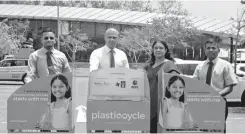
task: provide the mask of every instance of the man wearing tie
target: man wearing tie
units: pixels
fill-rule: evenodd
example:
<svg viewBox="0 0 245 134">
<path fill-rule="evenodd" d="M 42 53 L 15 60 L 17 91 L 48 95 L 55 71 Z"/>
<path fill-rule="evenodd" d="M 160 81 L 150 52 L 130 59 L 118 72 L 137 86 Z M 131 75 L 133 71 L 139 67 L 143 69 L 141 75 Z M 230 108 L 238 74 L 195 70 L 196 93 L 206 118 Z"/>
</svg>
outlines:
<svg viewBox="0 0 245 134">
<path fill-rule="evenodd" d="M 232 92 L 233 86 L 235 86 L 238 82 L 232 66 L 230 63 L 224 60 L 219 58 L 218 55 L 220 51 L 219 44 L 219 42 L 215 42 L 214 40 L 210 40 L 205 43 L 205 53 L 208 59 L 204 61 L 197 66 L 193 75 L 195 79 L 196 78 L 203 81 L 207 84 L 209 85 L 223 97 L 225 101 L 227 102 L 225 96 L 231 92 Z M 226 102 L 225 118 L 226 121 L 228 114 L 228 110 L 227 103 Z"/>
<path fill-rule="evenodd" d="M 27 83 L 33 80 L 44 76 L 62 73 L 71 72 L 71 70 L 67 59 L 64 53 L 63 53 L 59 51 L 54 48 L 54 44 L 56 43 L 55 38 L 55 34 L 53 30 L 49 28 L 44 28 L 42 32 L 41 42 L 42 42 L 43 47 L 32 53 L 31 54 L 29 57 L 28 64 L 28 70 L 27 75 L 25 79 L 25 83 Z"/>
<path fill-rule="evenodd" d="M 106 45 L 93 51 L 90 57 L 90 72 L 95 71 L 99 69 L 112 68 L 129 68 L 129 66 L 126 54 L 123 51 L 116 48 L 114 47 L 117 45 L 119 38 L 119 33 L 116 29 L 112 28 L 109 28 L 105 33 L 104 37 Z M 112 132 L 114 133 L 121 132 L 120 130 L 113 130 Z M 104 130 L 97 130 L 94 132 L 104 132 Z"/>
<path fill-rule="evenodd" d="M 93 51 L 90 57 L 90 72 L 95 71 L 99 69 L 112 68 L 129 68 L 129 66 L 126 54 L 122 51 L 114 47 L 117 45 L 119 38 L 119 33 L 116 29 L 112 28 L 109 28 L 105 33 L 104 37 L 106 45 Z"/>
</svg>

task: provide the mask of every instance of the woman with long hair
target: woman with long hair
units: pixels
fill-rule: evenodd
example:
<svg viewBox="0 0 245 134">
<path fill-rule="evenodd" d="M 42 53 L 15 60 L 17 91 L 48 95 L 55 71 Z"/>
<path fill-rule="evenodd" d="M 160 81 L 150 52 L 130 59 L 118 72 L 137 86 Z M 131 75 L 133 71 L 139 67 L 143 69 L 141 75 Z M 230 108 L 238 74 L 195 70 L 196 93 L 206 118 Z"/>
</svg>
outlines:
<svg viewBox="0 0 245 134">
<path fill-rule="evenodd" d="M 146 70 L 148 79 L 149 81 L 150 89 L 151 105 L 151 128 L 150 132 L 153 133 L 157 133 L 157 129 L 158 119 L 157 115 L 158 105 L 158 73 L 161 69 L 166 73 L 177 73 L 179 74 L 180 72 L 171 55 L 170 51 L 166 42 L 157 40 L 159 41 L 154 41 L 153 45 L 152 46 L 152 52 L 150 60 L 146 62 L 146 64 L 144 68 Z"/>
</svg>

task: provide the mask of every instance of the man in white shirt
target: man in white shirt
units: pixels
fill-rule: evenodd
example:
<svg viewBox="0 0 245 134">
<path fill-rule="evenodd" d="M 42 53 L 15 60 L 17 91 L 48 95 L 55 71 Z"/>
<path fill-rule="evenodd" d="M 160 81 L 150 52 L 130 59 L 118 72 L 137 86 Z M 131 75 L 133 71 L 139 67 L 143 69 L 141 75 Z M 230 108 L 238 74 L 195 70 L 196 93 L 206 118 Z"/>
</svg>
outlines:
<svg viewBox="0 0 245 134">
<path fill-rule="evenodd" d="M 55 35 L 54 31 L 50 28 L 44 28 L 42 32 L 42 36 L 41 41 L 43 45 L 43 47 L 39 49 L 32 53 L 31 54 L 29 57 L 28 64 L 28 68 L 27 75 L 25 79 L 25 83 L 28 83 L 35 79 L 43 77 L 50 75 L 58 74 L 63 73 L 71 72 L 71 68 L 70 67 L 67 59 L 64 53 L 60 51 L 55 49 L 54 46 L 56 42 L 55 39 Z"/>
<path fill-rule="evenodd" d="M 114 47 L 117 45 L 119 38 L 119 33 L 116 29 L 112 28 L 110 28 L 105 32 L 105 36 L 104 36 L 106 44 L 104 46 L 93 51 L 90 57 L 90 72 L 100 69 L 111 68 L 129 68 L 128 60 L 126 55 L 123 51 L 116 48 Z"/>
</svg>

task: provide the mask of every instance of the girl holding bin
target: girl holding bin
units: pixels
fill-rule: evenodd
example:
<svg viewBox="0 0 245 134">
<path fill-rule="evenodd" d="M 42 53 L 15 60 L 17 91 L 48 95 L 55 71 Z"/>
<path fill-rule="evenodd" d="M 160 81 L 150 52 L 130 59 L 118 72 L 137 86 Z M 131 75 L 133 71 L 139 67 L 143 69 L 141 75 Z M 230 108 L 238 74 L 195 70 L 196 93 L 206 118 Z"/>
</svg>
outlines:
<svg viewBox="0 0 245 134">
<path fill-rule="evenodd" d="M 68 81 L 66 77 L 62 75 L 56 75 L 51 81 L 51 103 L 48 104 L 48 107 L 45 113 L 42 117 L 40 123 L 40 128 L 43 130 L 71 130 L 72 126 L 71 127 L 72 121 L 72 112 L 71 105 L 72 107 L 71 98 L 71 89 L 68 83 Z"/>
<path fill-rule="evenodd" d="M 160 105 L 159 118 L 159 124 L 165 129 L 184 129 L 197 128 L 197 126 L 195 122 L 193 120 L 190 113 L 189 112 L 187 106 L 184 102 L 184 95 L 185 81 L 179 76 L 174 76 L 169 79 L 168 84 L 166 88 L 165 97 L 163 97 L 163 98 Z"/>
</svg>

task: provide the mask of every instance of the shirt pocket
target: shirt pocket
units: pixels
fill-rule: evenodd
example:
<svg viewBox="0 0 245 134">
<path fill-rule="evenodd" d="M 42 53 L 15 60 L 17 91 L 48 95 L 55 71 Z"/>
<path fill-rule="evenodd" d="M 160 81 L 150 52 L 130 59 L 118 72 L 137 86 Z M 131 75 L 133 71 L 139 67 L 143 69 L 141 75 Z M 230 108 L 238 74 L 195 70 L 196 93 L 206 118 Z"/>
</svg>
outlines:
<svg viewBox="0 0 245 134">
<path fill-rule="evenodd" d="M 115 66 L 120 67 L 124 67 L 123 60 L 120 59 L 116 60 L 115 58 Z"/>
<path fill-rule="evenodd" d="M 223 75 L 222 71 L 220 70 L 216 71 L 216 69 L 213 73 L 212 79 L 217 79 L 215 78 L 221 79 Z"/>
<path fill-rule="evenodd" d="M 212 79 L 212 83 L 216 86 L 218 86 L 220 88 L 223 86 L 224 82 L 223 74 L 223 70 L 215 70 L 213 73 L 213 75 L 211 79 Z"/>
</svg>

